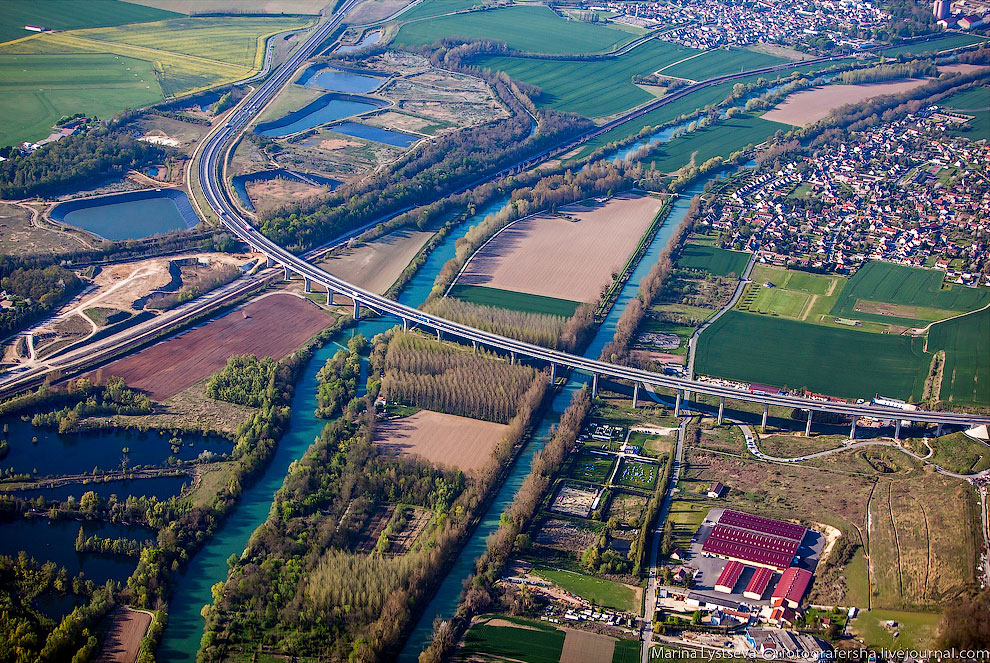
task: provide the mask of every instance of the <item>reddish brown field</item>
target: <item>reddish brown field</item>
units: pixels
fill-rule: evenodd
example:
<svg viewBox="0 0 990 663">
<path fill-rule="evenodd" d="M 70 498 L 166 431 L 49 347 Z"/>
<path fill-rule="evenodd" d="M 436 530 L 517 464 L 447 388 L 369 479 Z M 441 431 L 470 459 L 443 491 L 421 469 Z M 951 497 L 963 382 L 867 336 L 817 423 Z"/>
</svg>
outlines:
<svg viewBox="0 0 990 663">
<path fill-rule="evenodd" d="M 311 301 L 287 294 L 275 294 L 252 302 L 215 320 L 104 366 L 100 371 L 104 380 L 112 376 L 123 377 L 129 387 L 145 391 L 154 401 L 164 400 L 222 368 L 230 356 L 237 354 L 251 354 L 279 359 L 294 350 L 315 334 L 333 323 L 333 319 Z"/>
<path fill-rule="evenodd" d="M 466 285 L 484 286 L 581 302 L 594 301 L 600 294 L 602 287 L 612 281 L 614 273 L 620 271 L 663 204 L 662 199 L 628 192 L 596 206 L 570 205 L 560 209 L 558 215 L 543 214 L 519 221 L 505 229 L 472 257 L 457 282 Z"/>
<path fill-rule="evenodd" d="M 571 629 L 564 629 L 566 634 L 560 658 L 560 663 L 611 663 L 614 651 L 615 640 L 609 637 L 593 633 Z"/>
<path fill-rule="evenodd" d="M 479 470 L 489 462 L 493 449 L 504 433 L 505 425 L 426 410 L 422 410 L 410 416 L 385 422 L 376 427 L 376 443 L 397 454 L 416 454 L 433 463 L 453 467 L 468 472 Z"/>
<path fill-rule="evenodd" d="M 152 616 L 147 613 L 120 607 L 110 617 L 111 623 L 106 635 L 100 655 L 97 659 L 97 663 L 135 663 L 138 654 L 140 643 L 152 621 Z"/>
</svg>

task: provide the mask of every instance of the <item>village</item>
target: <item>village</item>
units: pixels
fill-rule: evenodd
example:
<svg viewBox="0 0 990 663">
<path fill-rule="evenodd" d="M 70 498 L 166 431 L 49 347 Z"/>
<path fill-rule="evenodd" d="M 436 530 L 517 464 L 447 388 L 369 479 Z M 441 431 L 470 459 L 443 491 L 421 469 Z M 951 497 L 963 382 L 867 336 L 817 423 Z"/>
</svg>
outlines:
<svg viewBox="0 0 990 663">
<path fill-rule="evenodd" d="M 777 170 L 753 175 L 746 183 L 712 200 L 701 223 L 720 233 L 722 247 L 759 252 L 759 262 L 846 274 L 870 259 L 946 270 L 947 282 L 971 285 L 990 284 L 987 243 L 988 219 L 979 213 L 990 201 L 990 184 L 983 173 L 990 160 L 990 148 L 984 141 L 976 142 L 955 136 L 950 130 L 966 121 L 966 117 L 931 106 L 899 121 L 885 123 L 858 134 L 855 144 L 846 142 L 789 160 Z"/>
</svg>

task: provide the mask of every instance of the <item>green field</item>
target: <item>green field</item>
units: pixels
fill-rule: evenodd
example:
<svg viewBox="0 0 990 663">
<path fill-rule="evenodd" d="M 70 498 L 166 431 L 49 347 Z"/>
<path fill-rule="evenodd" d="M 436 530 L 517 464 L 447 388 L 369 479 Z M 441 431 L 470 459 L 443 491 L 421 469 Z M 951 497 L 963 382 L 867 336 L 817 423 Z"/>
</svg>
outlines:
<svg viewBox="0 0 990 663">
<path fill-rule="evenodd" d="M 689 243 L 684 246 L 677 260 L 677 265 L 682 268 L 703 270 L 715 275 L 740 277 L 748 264 L 751 254 L 746 252 L 727 250 L 711 246 Z"/>
<path fill-rule="evenodd" d="M 930 649 L 934 648 L 940 616 L 938 612 L 913 612 L 893 610 L 863 610 L 850 625 L 853 633 L 862 638 L 868 646 L 893 650 L 902 650 L 907 648 Z M 888 621 L 895 621 L 899 626 L 891 631 L 883 625 Z M 896 639 L 893 634 L 895 630 L 898 634 Z"/>
<path fill-rule="evenodd" d="M 944 271 L 909 267 L 877 261 L 869 261 L 855 273 L 843 289 L 830 314 L 837 316 L 912 326 L 921 321 L 940 320 L 955 311 L 960 312 L 978 309 L 990 302 L 990 288 L 972 288 L 956 285 L 942 286 Z M 875 308 L 869 302 L 877 302 L 895 305 L 883 308 L 884 314 L 870 311 Z"/>
<path fill-rule="evenodd" d="M 538 313 L 568 317 L 573 315 L 580 303 L 573 301 L 482 286 L 462 285 L 457 284 L 451 289 L 449 296 L 479 305 L 494 306 L 507 309 L 531 313 Z"/>
<path fill-rule="evenodd" d="M 754 282 L 764 283 L 768 282 L 772 283 L 778 288 L 805 292 L 810 294 L 825 295 L 831 291 L 835 293 L 840 291 L 844 283 L 844 278 L 836 275 L 825 275 L 757 264 L 751 275 Z"/>
<path fill-rule="evenodd" d="M 532 573 L 557 585 L 567 591 L 594 602 L 598 605 L 615 609 L 632 612 L 637 611 L 639 607 L 636 601 L 636 594 L 633 589 L 620 583 L 573 572 L 546 568 L 536 568 Z"/>
<path fill-rule="evenodd" d="M 934 451 L 931 462 L 950 471 L 962 474 L 979 472 L 990 468 L 990 447 L 983 443 L 972 439 L 960 431 L 952 434 L 929 438 L 928 442 Z M 922 455 L 927 454 L 927 449 L 920 448 L 916 450 Z"/>
<path fill-rule="evenodd" d="M 468 10 L 472 9 L 477 4 L 476 0 L 425 0 L 400 16 L 401 21 L 408 21 L 446 14 L 453 12 Z"/>
<path fill-rule="evenodd" d="M 770 66 L 786 62 L 784 58 L 748 50 L 734 49 L 715 49 L 698 56 L 663 69 L 660 73 L 664 75 L 690 79 L 696 81 L 705 80 L 719 76 Z"/>
<path fill-rule="evenodd" d="M 835 325 L 834 318 L 825 315 L 831 310 L 845 282 L 843 277 L 835 275 L 823 275 L 756 264 L 751 275 L 752 283 L 748 285 L 735 308 L 742 311 L 771 314 L 797 320 L 805 320 L 819 324 Z M 862 326 L 861 331 L 887 331 L 887 326 L 866 324 Z"/>
<path fill-rule="evenodd" d="M 674 139 L 667 143 L 655 154 L 648 156 L 643 160 L 647 165 L 655 163 L 656 169 L 662 172 L 674 172 L 688 164 L 699 166 L 709 159 L 716 156 L 728 157 L 732 153 L 748 146 L 762 143 L 779 130 L 790 130 L 789 125 L 764 120 L 759 117 L 744 114 L 707 126 Z"/>
<path fill-rule="evenodd" d="M 482 654 L 488 656 L 499 656 L 528 663 L 558 663 L 563 644 L 565 633 L 538 621 L 510 619 L 506 621 L 520 622 L 520 628 L 504 626 L 492 626 L 485 622 L 472 626 L 465 635 L 462 651 L 466 654 Z"/>
<path fill-rule="evenodd" d="M 990 308 L 932 325 L 929 331 L 928 352 L 943 350 L 947 353 L 940 395 L 941 400 L 964 405 L 990 405 L 990 354 Z"/>
<path fill-rule="evenodd" d="M 932 356 L 923 352 L 924 339 L 808 324 L 776 317 L 753 314 L 733 310 L 727 312 L 701 335 L 697 347 L 696 370 L 701 374 L 792 388 L 806 387 L 813 391 L 849 398 L 871 398 L 878 393 L 897 398 L 920 398 Z"/>
<path fill-rule="evenodd" d="M 801 319 L 803 312 L 809 303 L 810 297 L 807 293 L 799 291 L 780 288 L 768 288 L 756 282 L 748 286 L 736 307 L 738 310 L 759 313 L 767 313 L 791 319 Z"/>
<path fill-rule="evenodd" d="M 614 456 L 605 456 L 582 451 L 575 458 L 570 471 L 570 476 L 575 479 L 603 485 L 610 475 L 615 461 Z"/>
<path fill-rule="evenodd" d="M 635 74 L 647 74 L 690 55 L 693 49 L 652 39 L 618 57 L 592 61 L 580 60 L 560 60 L 503 56 L 488 56 L 477 59 L 474 64 L 488 69 L 505 71 L 510 77 L 540 87 L 544 94 L 538 101 L 539 105 L 580 114 L 589 117 L 599 117 L 614 114 L 650 100 L 654 96 L 630 82 Z"/>
<path fill-rule="evenodd" d="M 612 663 L 638 663 L 641 659 L 642 645 L 641 641 L 637 640 L 620 639 L 616 642 L 613 654 Z"/>
<path fill-rule="evenodd" d="M 651 491 L 655 488 L 658 474 L 658 466 L 654 464 L 623 460 L 618 476 L 617 483 L 621 485 L 628 486 L 634 488 Z"/>
<path fill-rule="evenodd" d="M 0 145 L 13 145 L 25 140 L 36 141 L 48 136 L 52 125 L 62 117 L 80 112 L 106 118 L 126 108 L 137 107 L 160 101 L 162 94 L 149 62 L 107 54 L 76 54 L 72 55 L 0 55 L 0 115 L 5 119 L 0 125 Z"/>
<path fill-rule="evenodd" d="M 985 85 L 981 87 L 975 87 L 965 91 L 952 95 L 941 100 L 938 105 L 958 110 L 982 110 L 990 107 L 990 89 Z"/>
<path fill-rule="evenodd" d="M 37 25 L 60 30 L 121 25 L 131 23 L 161 20 L 181 15 L 177 13 L 115 0 L 4 0 L 0 14 L 0 43 L 34 34 L 24 30 L 25 25 Z"/>
<path fill-rule="evenodd" d="M 978 43 L 987 38 L 976 35 L 954 34 L 943 36 L 923 42 L 887 49 L 881 52 L 884 57 L 892 58 L 902 54 L 916 55 L 926 53 L 933 53 Z"/>
<path fill-rule="evenodd" d="M 440 17 L 404 24 L 393 42 L 397 45 L 414 48 L 432 44 L 442 38 L 460 38 L 466 40 L 488 40 L 505 42 L 509 48 L 523 52 L 557 54 L 571 53 L 578 54 L 608 51 L 635 37 L 631 34 L 599 25 L 561 18 L 546 6 L 514 6 L 509 8 Z"/>
</svg>

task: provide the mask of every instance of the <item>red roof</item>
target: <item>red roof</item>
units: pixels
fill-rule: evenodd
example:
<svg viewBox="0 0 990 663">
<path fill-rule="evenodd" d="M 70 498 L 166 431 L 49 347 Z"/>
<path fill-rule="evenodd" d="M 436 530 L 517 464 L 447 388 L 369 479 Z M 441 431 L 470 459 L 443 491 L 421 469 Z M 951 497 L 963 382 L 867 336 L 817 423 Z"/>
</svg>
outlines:
<svg viewBox="0 0 990 663">
<path fill-rule="evenodd" d="M 738 581 L 744 569 L 743 565 L 737 561 L 728 561 L 715 584 L 716 587 L 725 587 L 729 588 L 730 592 Z"/>
<path fill-rule="evenodd" d="M 743 528 L 779 537 L 801 541 L 808 530 L 804 526 L 731 510 L 725 510 L 719 519 L 717 524 Z"/>
<path fill-rule="evenodd" d="M 748 594 L 753 594 L 762 597 L 766 590 L 773 575 L 773 571 L 765 567 L 757 567 L 744 592 Z"/>
<path fill-rule="evenodd" d="M 787 568 L 793 559 L 793 555 L 735 542 L 709 535 L 702 548 L 703 552 L 715 555 L 739 559 L 759 565 L 769 565 L 781 570 Z"/>
<path fill-rule="evenodd" d="M 812 572 L 796 567 L 791 567 L 785 570 L 772 595 L 771 599 L 783 599 L 789 602 L 796 604 L 800 603 L 810 584 L 813 576 Z"/>
</svg>

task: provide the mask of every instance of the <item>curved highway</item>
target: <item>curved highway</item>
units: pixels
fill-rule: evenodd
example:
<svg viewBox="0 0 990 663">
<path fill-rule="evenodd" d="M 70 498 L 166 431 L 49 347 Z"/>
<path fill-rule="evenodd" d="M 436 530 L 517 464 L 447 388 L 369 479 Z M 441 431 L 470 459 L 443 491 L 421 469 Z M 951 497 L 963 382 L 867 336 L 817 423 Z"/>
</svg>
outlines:
<svg viewBox="0 0 990 663">
<path fill-rule="evenodd" d="M 321 25 L 269 78 L 241 103 L 226 124 L 216 130 L 205 139 L 197 171 L 204 196 L 225 227 L 247 244 L 287 269 L 325 287 L 331 292 L 345 296 L 380 313 L 392 315 L 406 322 L 431 328 L 440 336 L 451 336 L 517 355 L 530 357 L 557 366 L 573 368 L 594 375 L 678 390 L 807 410 L 829 412 L 855 417 L 899 418 L 913 421 L 965 425 L 990 423 L 990 417 L 963 413 L 924 411 L 908 411 L 865 404 L 827 403 L 795 396 L 750 394 L 731 387 L 659 374 L 635 368 L 613 364 L 538 346 L 459 324 L 399 303 L 353 285 L 311 264 L 268 239 L 241 216 L 228 198 L 223 182 L 222 169 L 227 147 L 261 109 L 268 103 L 321 42 L 335 30 L 358 0 L 347 0 L 330 19 Z M 688 87 L 693 89 L 736 77 L 725 76 Z"/>
</svg>

